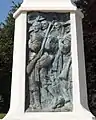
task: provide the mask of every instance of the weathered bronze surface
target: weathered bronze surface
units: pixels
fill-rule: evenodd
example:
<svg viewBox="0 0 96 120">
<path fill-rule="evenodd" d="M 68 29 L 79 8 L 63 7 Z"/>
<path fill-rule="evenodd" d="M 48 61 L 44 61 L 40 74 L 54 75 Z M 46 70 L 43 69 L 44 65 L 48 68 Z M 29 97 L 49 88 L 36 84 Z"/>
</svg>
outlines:
<svg viewBox="0 0 96 120">
<path fill-rule="evenodd" d="M 55 111 L 62 112 L 67 111 L 72 111 L 72 69 L 71 65 L 72 61 L 71 56 L 71 43 L 70 22 L 70 13 L 62 13 L 64 14 L 58 13 L 53 13 L 35 12 L 32 12 L 28 13 L 27 42 L 28 43 L 27 48 L 27 64 L 26 69 L 27 73 L 26 82 L 28 82 L 28 88 L 25 88 L 29 90 L 29 103 L 26 112 L 30 112 L 34 111 L 43 112 L 47 111 L 50 112 L 57 112 Z M 28 99 L 26 99 L 26 100 L 28 104 Z"/>
</svg>

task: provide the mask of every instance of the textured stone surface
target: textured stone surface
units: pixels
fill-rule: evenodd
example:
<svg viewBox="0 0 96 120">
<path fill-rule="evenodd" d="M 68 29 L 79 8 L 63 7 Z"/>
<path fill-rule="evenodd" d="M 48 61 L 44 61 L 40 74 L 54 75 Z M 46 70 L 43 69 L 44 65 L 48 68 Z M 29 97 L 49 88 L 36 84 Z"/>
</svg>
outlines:
<svg viewBox="0 0 96 120">
<path fill-rule="evenodd" d="M 28 13 L 28 14 L 27 41 L 28 45 L 27 50 L 27 64 L 26 68 L 27 74 L 27 84 L 26 89 L 28 90 L 25 94 L 29 93 L 29 97 L 27 94 L 26 103 L 28 104 L 26 108 L 26 112 L 39 111 L 39 112 L 44 111 L 61 111 L 72 111 L 72 74 L 71 61 L 72 63 L 71 56 L 71 43 L 70 22 L 70 14 L 68 13 L 63 14 L 59 13 L 53 13 L 33 12 Z"/>
</svg>

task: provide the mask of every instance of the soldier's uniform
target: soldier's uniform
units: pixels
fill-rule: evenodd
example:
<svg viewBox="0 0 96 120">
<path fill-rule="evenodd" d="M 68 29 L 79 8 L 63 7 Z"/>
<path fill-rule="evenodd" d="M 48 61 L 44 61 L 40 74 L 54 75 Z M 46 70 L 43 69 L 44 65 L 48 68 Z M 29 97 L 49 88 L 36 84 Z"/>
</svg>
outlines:
<svg viewBox="0 0 96 120">
<path fill-rule="evenodd" d="M 56 83 L 57 81 L 56 86 L 61 86 L 60 89 L 59 95 L 57 95 L 57 100 L 55 104 L 54 103 L 53 108 L 56 108 L 57 106 L 58 104 L 58 106 L 61 105 L 61 101 L 58 101 L 58 99 L 60 96 L 61 94 L 62 98 L 64 98 L 65 101 L 62 102 L 64 102 L 63 106 L 64 104 L 64 110 L 71 111 L 72 109 L 72 69 L 71 62 L 72 64 L 71 55 L 71 35 L 70 31 L 65 30 L 67 31 L 66 32 L 63 39 L 62 37 L 61 40 L 59 40 L 61 45 L 59 46 L 60 48 L 59 47 L 60 52 L 58 52 L 59 56 L 57 54 L 58 58 L 57 61 L 61 60 L 60 59 L 59 55 L 60 57 L 60 53 L 61 54 L 63 58 L 62 62 L 59 62 L 62 64 L 63 62 L 63 66 L 61 70 L 60 72 L 59 70 L 58 76 L 56 81 Z M 65 24 L 68 25 L 67 28 L 69 27 L 70 23 L 69 25 L 69 21 Z"/>
<path fill-rule="evenodd" d="M 64 87 L 62 88 L 63 92 L 63 96 L 65 100 L 65 108 L 63 109 L 68 110 L 70 110 L 68 111 L 72 110 L 72 65 L 71 50 L 71 35 L 70 31 L 66 31 L 65 37 L 64 40 L 65 41 L 64 45 L 65 43 L 64 48 L 66 50 L 62 51 L 64 52 L 63 55 L 64 53 L 63 58 L 63 60 L 64 62 L 62 71 L 60 75 L 59 74 L 59 79 L 62 79 L 64 82 Z M 68 28 L 69 26 L 69 24 L 67 23 L 65 24 L 68 24 L 67 28 L 70 29 Z"/>
<path fill-rule="evenodd" d="M 33 63 L 34 63 L 34 59 L 35 59 L 41 47 L 42 42 L 44 37 L 43 37 L 40 27 L 42 26 L 38 26 L 39 24 L 39 22 L 37 22 L 37 25 L 35 29 L 35 25 L 30 27 L 29 30 L 30 34 L 30 38 L 28 42 L 29 52 L 29 62 L 28 64 L 33 61 Z M 35 74 L 35 64 L 34 64 L 32 70 L 30 74 L 29 75 L 29 85 L 30 99 L 30 104 L 28 109 L 27 110 L 27 111 L 31 111 L 35 109 L 39 109 L 41 108 L 40 103 L 40 96 L 38 82 L 36 81 Z"/>
<path fill-rule="evenodd" d="M 46 79 L 47 70 L 46 68 L 50 65 L 53 58 L 53 56 L 48 54 L 46 51 L 44 51 L 39 59 L 35 62 L 34 67 L 34 68 L 31 73 L 29 77 L 29 82 L 30 98 L 30 108 L 28 109 L 32 109 L 32 108 L 36 110 L 40 109 L 41 108 L 40 101 L 40 81 L 43 85 L 42 86 L 46 84 L 43 84 Z M 44 25 L 45 29 L 44 28 L 41 30 L 35 29 L 35 32 L 33 28 L 34 27 L 30 27 L 29 31 L 31 32 L 32 30 L 32 34 L 31 38 L 32 37 L 29 41 L 29 47 L 32 52 L 33 52 L 31 57 L 29 58 L 32 58 L 33 57 L 32 61 L 31 59 L 31 62 L 34 61 L 35 57 L 33 56 L 33 53 L 36 53 L 34 54 L 35 56 L 37 55 L 38 57 L 38 54 L 41 48 L 46 32 L 48 26 L 45 26 Z M 40 23 L 44 20 L 45 22 L 45 19 L 41 18 L 38 20 Z M 46 47 L 42 48 L 45 49 L 45 48 Z M 43 23 L 42 24 L 43 26 Z"/>
</svg>

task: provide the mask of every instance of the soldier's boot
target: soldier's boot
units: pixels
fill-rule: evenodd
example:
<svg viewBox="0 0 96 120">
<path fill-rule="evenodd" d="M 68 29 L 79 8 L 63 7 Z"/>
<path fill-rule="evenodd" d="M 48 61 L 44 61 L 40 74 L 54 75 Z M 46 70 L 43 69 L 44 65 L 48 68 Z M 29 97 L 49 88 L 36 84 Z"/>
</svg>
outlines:
<svg viewBox="0 0 96 120">
<path fill-rule="evenodd" d="M 73 106 L 72 103 L 72 96 L 70 96 L 70 94 L 69 90 L 67 91 L 66 91 L 64 95 L 65 97 L 65 101 L 64 110 L 67 111 L 72 111 Z"/>
<path fill-rule="evenodd" d="M 30 106 L 32 109 L 32 105 L 34 104 L 33 92 L 34 91 L 30 91 Z"/>
<path fill-rule="evenodd" d="M 55 104 L 53 104 L 52 109 L 60 108 L 64 106 L 65 104 L 65 99 L 61 96 L 60 96 L 56 99 L 55 100 Z"/>
<path fill-rule="evenodd" d="M 34 91 L 33 95 L 34 99 L 34 103 L 33 108 L 37 110 L 41 109 L 40 98 L 39 91 Z"/>
<path fill-rule="evenodd" d="M 68 97 L 70 101 L 68 103 L 67 101 L 64 107 L 65 110 L 68 111 L 72 111 L 73 107 L 73 103 L 71 102 L 73 102 L 72 97 L 72 84 L 71 81 L 69 85 L 68 83 L 68 92 L 67 90 L 68 94 Z"/>
<path fill-rule="evenodd" d="M 64 111 L 72 111 L 73 107 L 73 105 L 71 101 L 69 102 L 67 102 L 64 106 Z"/>
<path fill-rule="evenodd" d="M 27 108 L 26 112 L 32 112 L 33 110 L 34 99 L 33 96 L 32 91 L 30 91 L 30 101 L 28 109 Z"/>
</svg>

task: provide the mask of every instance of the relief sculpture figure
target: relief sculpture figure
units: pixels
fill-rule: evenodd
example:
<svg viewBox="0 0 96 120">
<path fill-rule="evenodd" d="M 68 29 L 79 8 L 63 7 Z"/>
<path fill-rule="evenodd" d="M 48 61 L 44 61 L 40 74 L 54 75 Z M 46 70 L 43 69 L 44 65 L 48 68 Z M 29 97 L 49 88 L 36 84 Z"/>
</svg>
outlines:
<svg viewBox="0 0 96 120">
<path fill-rule="evenodd" d="M 35 76 L 36 76 L 35 73 L 35 66 L 37 62 L 40 58 L 41 57 L 41 53 L 40 50 L 43 39 L 43 36 L 41 32 L 41 23 L 36 20 L 32 25 L 29 30 L 30 34 L 30 38 L 28 42 L 29 52 L 29 60 L 30 60 L 27 66 L 27 72 L 29 76 L 29 83 L 30 99 L 30 104 L 28 110 L 29 111 L 33 109 L 33 108 L 37 108 L 40 109 L 40 97 L 39 99 L 40 95 L 39 88 L 38 83 L 39 85 L 38 81 L 39 82 Z"/>
<path fill-rule="evenodd" d="M 66 28 L 65 32 L 66 31 L 64 35 L 64 37 L 60 38 L 59 40 L 59 44 L 60 50 L 59 48 L 59 53 L 60 55 L 60 51 L 63 56 L 63 63 L 64 61 L 63 66 L 61 73 L 57 76 L 57 81 L 61 88 L 60 87 L 62 96 L 64 99 L 64 103 L 65 101 L 64 105 L 65 104 L 63 108 L 65 111 L 70 111 L 72 108 L 72 73 L 71 62 L 72 64 L 71 55 L 71 50 L 70 52 L 71 46 L 71 41 L 70 26 L 70 21 L 67 21 L 65 24 L 65 30 Z M 58 103 L 58 100 L 56 104 L 55 102 L 54 109 L 57 105 L 61 104 L 60 101 L 60 99 Z"/>
<path fill-rule="evenodd" d="M 71 43 L 70 22 L 70 15 L 66 13 L 68 17 L 67 16 L 67 20 L 66 17 L 62 20 L 64 14 L 55 13 L 55 17 L 54 18 L 54 13 L 44 13 L 36 12 L 36 14 L 28 13 L 32 15 L 33 15 L 32 19 L 28 18 L 28 58 L 27 67 L 26 67 L 29 85 L 29 105 L 27 109 L 26 108 L 26 112 L 43 112 L 47 111 L 52 112 L 59 111 L 57 112 L 72 111 L 72 69 L 71 65 L 72 61 L 71 56 Z"/>
</svg>

